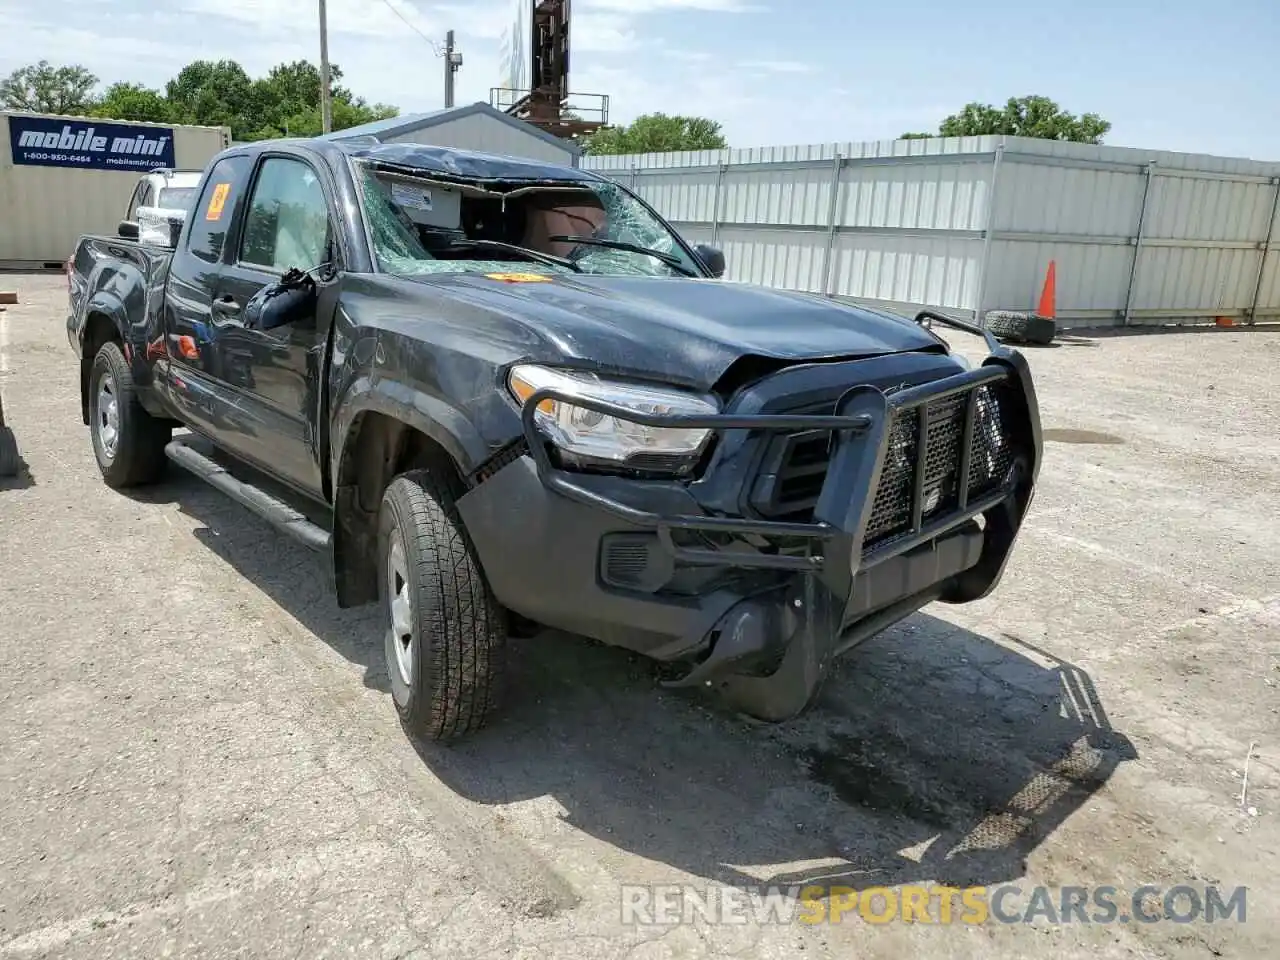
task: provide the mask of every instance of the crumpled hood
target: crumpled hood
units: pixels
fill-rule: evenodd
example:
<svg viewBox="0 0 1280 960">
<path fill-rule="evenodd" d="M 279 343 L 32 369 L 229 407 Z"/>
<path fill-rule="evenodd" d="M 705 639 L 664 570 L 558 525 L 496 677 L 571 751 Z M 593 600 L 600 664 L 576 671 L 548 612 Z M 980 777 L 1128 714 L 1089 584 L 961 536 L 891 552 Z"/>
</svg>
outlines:
<svg viewBox="0 0 1280 960">
<path fill-rule="evenodd" d="M 907 351 L 945 349 L 940 340 L 912 320 L 868 310 L 819 296 L 738 283 L 677 278 L 558 275 L 545 282 L 506 282 L 478 274 L 437 274 L 415 278 L 453 299 L 518 320 L 542 340 L 551 342 L 566 360 L 581 359 L 620 370 L 647 371 L 709 389 L 734 361 L 747 354 L 783 360 L 848 359 Z"/>
</svg>

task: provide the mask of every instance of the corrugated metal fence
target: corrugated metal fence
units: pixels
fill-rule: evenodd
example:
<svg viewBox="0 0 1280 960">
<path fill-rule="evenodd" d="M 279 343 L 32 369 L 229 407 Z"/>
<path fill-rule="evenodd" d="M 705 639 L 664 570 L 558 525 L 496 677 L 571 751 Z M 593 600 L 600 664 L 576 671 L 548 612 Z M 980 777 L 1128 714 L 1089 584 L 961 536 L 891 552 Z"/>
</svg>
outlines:
<svg viewBox="0 0 1280 960">
<path fill-rule="evenodd" d="M 1057 312 L 1062 326 L 1162 323 L 1225 316 L 1250 320 L 1280 316 L 1280 233 L 1277 229 L 1280 163 L 993 136 L 583 158 L 582 164 L 634 188 L 692 242 L 716 243 L 726 251 L 727 278 L 826 294 L 902 308 L 932 306 L 971 316 L 993 309 L 1029 310 L 1036 306 L 1049 260 L 1056 260 Z"/>
</svg>

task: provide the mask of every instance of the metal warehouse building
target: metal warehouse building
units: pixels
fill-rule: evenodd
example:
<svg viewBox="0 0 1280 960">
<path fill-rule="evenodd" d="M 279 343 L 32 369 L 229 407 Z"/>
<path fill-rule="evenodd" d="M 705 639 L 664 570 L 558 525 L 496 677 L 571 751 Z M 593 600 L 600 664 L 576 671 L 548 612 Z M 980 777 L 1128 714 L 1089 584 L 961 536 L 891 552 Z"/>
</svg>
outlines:
<svg viewBox="0 0 1280 960">
<path fill-rule="evenodd" d="M 230 131 L 225 128 L 109 121 L 103 119 L 0 112 L 0 268 L 59 266 L 73 251 L 77 238 L 84 233 L 115 234 L 139 175 L 157 167 L 202 170 L 210 158 L 230 143 Z"/>
<path fill-rule="evenodd" d="M 522 157 L 577 167 L 581 151 L 576 145 L 511 116 L 483 102 L 424 113 L 404 115 L 334 132 L 328 137 L 337 140 L 371 136 L 384 143 L 417 143 L 471 150 L 506 156 Z"/>
</svg>

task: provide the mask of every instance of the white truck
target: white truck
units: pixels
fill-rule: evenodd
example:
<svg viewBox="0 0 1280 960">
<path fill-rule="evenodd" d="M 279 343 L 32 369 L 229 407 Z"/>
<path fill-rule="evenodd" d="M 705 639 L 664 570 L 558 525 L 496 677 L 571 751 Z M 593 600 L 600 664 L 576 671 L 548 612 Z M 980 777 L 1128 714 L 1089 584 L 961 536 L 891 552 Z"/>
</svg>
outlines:
<svg viewBox="0 0 1280 960">
<path fill-rule="evenodd" d="M 177 170 L 157 168 L 140 177 L 118 229 L 119 236 L 172 248 L 188 210 L 193 202 L 203 171 Z"/>
</svg>

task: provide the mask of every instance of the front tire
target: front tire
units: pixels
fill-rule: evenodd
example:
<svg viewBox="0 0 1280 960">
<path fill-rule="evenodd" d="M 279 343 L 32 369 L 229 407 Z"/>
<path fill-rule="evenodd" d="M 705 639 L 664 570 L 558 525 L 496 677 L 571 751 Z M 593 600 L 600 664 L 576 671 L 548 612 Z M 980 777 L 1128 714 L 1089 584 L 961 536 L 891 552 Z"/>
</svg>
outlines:
<svg viewBox="0 0 1280 960">
<path fill-rule="evenodd" d="M 94 357 L 89 380 L 90 427 L 95 457 L 105 482 L 112 488 L 124 488 L 154 482 L 163 473 L 166 463 L 164 449 L 172 434 L 171 426 L 151 416 L 142 406 L 137 396 L 130 368 L 117 342 L 106 342 Z"/>
<path fill-rule="evenodd" d="M 506 635 L 504 610 L 494 600 L 457 511 L 453 486 L 432 471 L 416 470 L 395 478 L 385 491 L 378 517 L 379 593 L 386 618 L 385 657 L 393 698 L 403 725 L 411 734 L 433 741 L 453 740 L 480 729 L 496 708 L 502 684 Z"/>
</svg>

